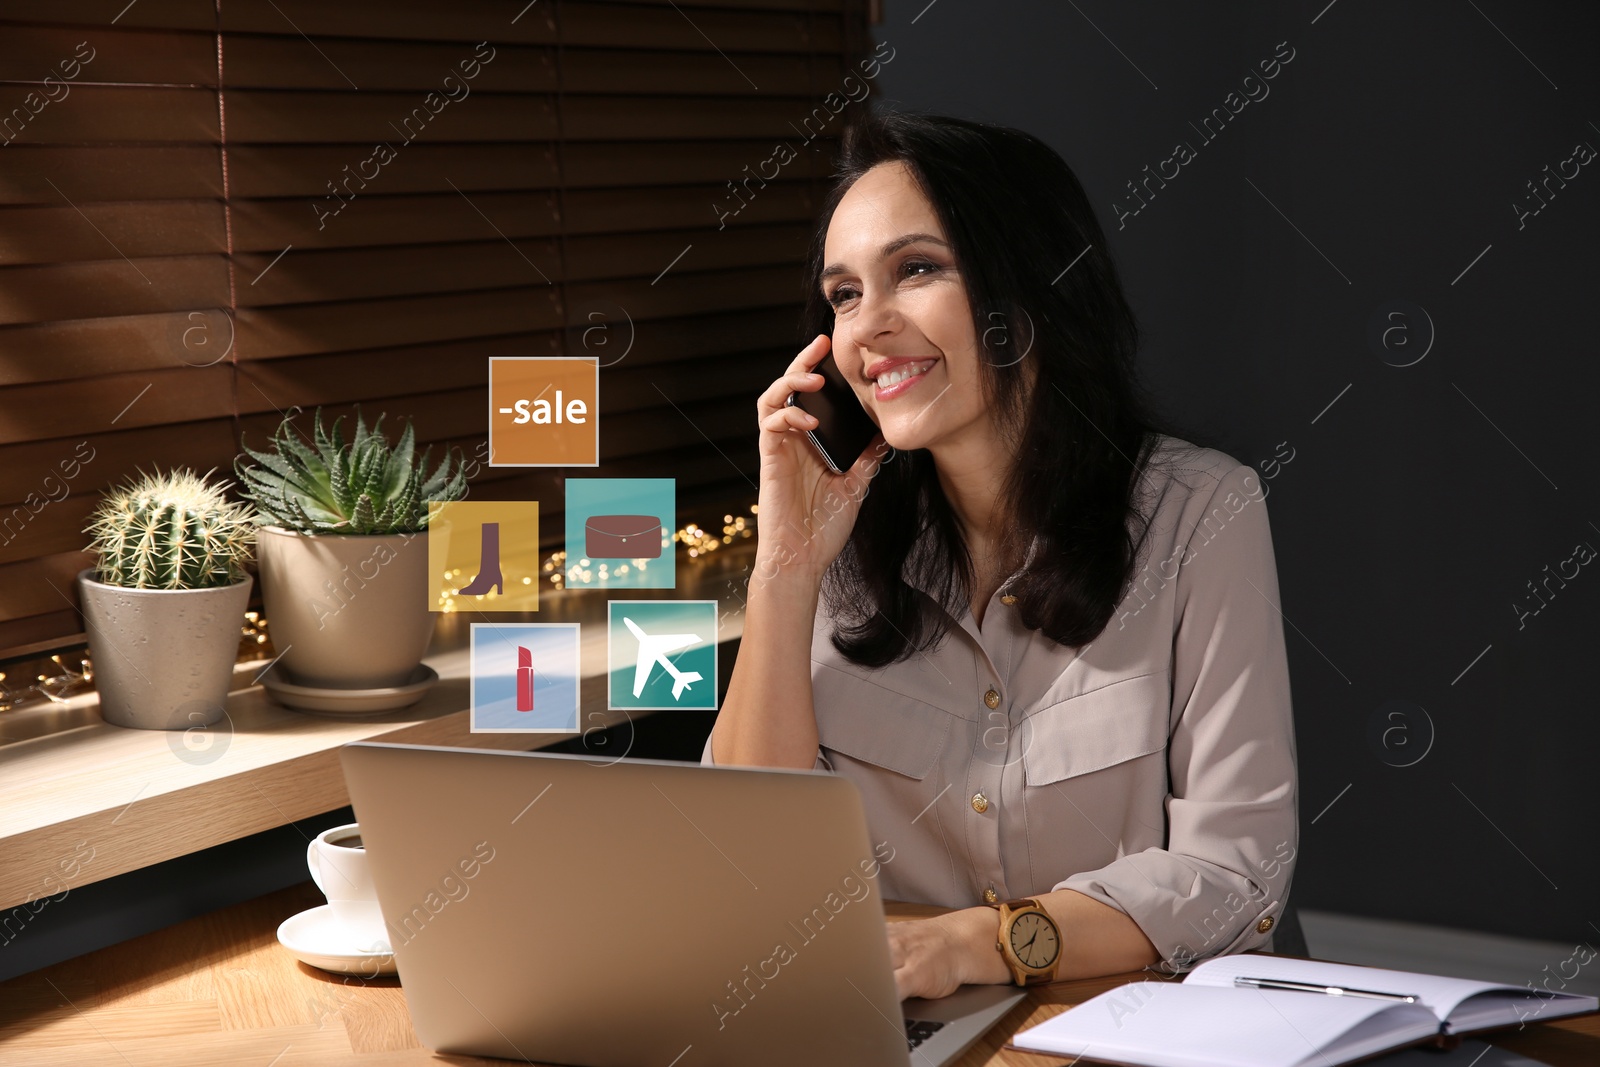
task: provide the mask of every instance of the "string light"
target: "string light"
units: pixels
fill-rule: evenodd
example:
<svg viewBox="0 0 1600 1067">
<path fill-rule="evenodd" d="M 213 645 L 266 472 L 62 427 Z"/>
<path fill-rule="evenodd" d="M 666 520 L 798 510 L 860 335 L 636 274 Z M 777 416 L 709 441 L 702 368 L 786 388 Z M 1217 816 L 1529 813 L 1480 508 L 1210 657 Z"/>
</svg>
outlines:
<svg viewBox="0 0 1600 1067">
<path fill-rule="evenodd" d="M 93 687 L 94 671 L 91 656 L 86 648 L 74 652 L 53 654 L 25 666 L 33 669 L 53 667 L 57 673 L 34 673 L 35 681 L 26 686 L 14 687 L 7 684 L 7 673 L 0 670 L 0 713 L 43 703 L 67 703 L 71 697 L 88 691 Z M 255 611 L 248 611 L 241 626 L 236 662 L 256 661 L 276 655 L 271 646 L 266 619 Z M 63 662 L 63 656 L 70 656 L 78 660 L 76 668 Z"/>
<path fill-rule="evenodd" d="M 59 674 L 37 673 L 33 682 L 28 685 L 14 688 L 6 682 L 9 674 L 0 671 L 0 712 L 43 700 L 58 703 L 65 702 L 72 693 L 81 691 L 92 683 L 92 668 L 85 654 L 77 671 L 65 665 L 59 654 L 49 656 L 47 662 L 59 670 Z"/>
</svg>

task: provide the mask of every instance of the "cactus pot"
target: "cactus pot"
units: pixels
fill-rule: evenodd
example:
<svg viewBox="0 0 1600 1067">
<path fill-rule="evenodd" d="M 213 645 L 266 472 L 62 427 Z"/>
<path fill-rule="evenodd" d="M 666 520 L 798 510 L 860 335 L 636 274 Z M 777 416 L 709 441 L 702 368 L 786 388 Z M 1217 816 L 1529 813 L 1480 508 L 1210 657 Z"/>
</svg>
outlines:
<svg viewBox="0 0 1600 1067">
<path fill-rule="evenodd" d="M 256 550 L 262 584 L 263 604 L 273 641 L 289 680 L 300 685 L 350 689 L 380 688 L 405 684 L 420 663 L 432 637 L 435 619 L 429 608 L 427 533 L 378 535 L 307 534 L 275 526 L 258 528 Z"/>
<path fill-rule="evenodd" d="M 131 728 L 175 730 L 213 724 L 223 716 L 252 582 L 250 575 L 232 585 L 190 590 L 135 589 L 99 582 L 92 567 L 77 575 L 102 717 L 110 724 Z"/>
</svg>

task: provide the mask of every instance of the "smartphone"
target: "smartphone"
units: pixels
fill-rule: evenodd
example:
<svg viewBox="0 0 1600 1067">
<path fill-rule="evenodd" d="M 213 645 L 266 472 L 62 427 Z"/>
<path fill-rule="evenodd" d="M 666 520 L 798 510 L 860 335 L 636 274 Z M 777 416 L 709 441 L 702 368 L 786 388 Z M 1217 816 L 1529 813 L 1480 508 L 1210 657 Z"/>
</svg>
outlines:
<svg viewBox="0 0 1600 1067">
<path fill-rule="evenodd" d="M 823 388 L 814 392 L 791 392 L 786 404 L 809 413 L 818 420 L 818 426 L 806 433 L 830 470 L 836 474 L 846 473 L 865 451 L 878 432 L 878 428 L 867 413 L 834 361 L 831 351 L 813 370 L 824 377 Z"/>
</svg>

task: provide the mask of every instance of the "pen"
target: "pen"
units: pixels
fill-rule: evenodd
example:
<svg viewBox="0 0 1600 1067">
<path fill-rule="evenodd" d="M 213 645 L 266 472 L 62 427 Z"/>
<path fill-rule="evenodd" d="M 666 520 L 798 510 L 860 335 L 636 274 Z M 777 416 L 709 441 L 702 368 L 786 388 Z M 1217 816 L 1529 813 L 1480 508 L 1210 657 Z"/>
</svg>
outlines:
<svg viewBox="0 0 1600 1067">
<path fill-rule="evenodd" d="M 1420 999 L 1418 995 L 1392 993 L 1275 979 L 1244 977 L 1235 977 L 1234 985 L 1265 989 L 1278 989 L 1318 993 L 1328 995 L 1411 1003 L 1415 1003 Z"/>
</svg>

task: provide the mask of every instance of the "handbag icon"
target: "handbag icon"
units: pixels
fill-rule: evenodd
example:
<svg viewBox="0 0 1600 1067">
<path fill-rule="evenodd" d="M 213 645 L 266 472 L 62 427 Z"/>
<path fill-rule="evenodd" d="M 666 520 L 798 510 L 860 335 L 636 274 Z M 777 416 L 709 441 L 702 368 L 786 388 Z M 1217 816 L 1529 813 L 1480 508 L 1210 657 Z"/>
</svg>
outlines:
<svg viewBox="0 0 1600 1067">
<path fill-rule="evenodd" d="M 656 559 L 661 557 L 661 521 L 658 517 L 645 515 L 603 515 L 590 517 L 585 523 L 585 554 L 590 559 Z"/>
</svg>

